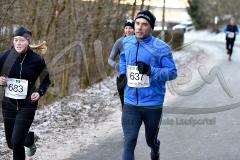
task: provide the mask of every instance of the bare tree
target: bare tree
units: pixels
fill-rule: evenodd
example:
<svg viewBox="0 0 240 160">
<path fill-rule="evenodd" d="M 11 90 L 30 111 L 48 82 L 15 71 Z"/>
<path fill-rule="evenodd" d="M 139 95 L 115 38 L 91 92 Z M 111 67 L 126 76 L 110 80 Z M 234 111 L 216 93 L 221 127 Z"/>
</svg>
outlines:
<svg viewBox="0 0 240 160">
<path fill-rule="evenodd" d="M 38 43 L 38 41 L 47 40 L 48 50 L 44 56 L 48 64 L 53 84 L 43 101 L 48 102 L 52 101 L 56 98 L 71 94 L 73 90 L 75 90 L 81 87 L 85 87 L 102 79 L 111 71 L 109 66 L 107 64 L 107 59 L 112 46 L 115 40 L 122 34 L 123 15 L 129 12 L 131 6 L 127 5 L 121 4 L 121 0 L 93 0 L 89 1 L 69 0 L 30 0 L 13 0 L 9 1 L 5 0 L 0 0 L 0 4 L 1 8 L 0 12 L 2 16 L 0 17 L 1 31 L 0 51 L 6 50 L 9 46 L 14 29 L 19 26 L 23 26 L 29 28 L 33 33 L 34 43 Z"/>
</svg>

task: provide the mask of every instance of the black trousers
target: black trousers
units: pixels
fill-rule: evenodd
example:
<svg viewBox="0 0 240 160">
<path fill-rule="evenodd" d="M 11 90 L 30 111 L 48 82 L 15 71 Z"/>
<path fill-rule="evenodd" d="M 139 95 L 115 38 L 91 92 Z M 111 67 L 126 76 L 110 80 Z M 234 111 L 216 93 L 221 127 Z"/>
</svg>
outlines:
<svg viewBox="0 0 240 160">
<path fill-rule="evenodd" d="M 235 40 L 234 38 L 226 38 L 226 49 L 228 50 L 228 54 L 231 56 L 232 56 L 233 48 Z"/>
<path fill-rule="evenodd" d="M 160 147 L 160 141 L 158 138 L 158 134 L 161 121 L 162 112 L 162 108 L 154 109 L 145 108 L 137 106 L 132 106 L 126 105 L 123 107 L 122 120 L 122 125 L 124 136 L 124 147 L 123 151 L 122 160 L 135 160 L 134 152 L 137 142 L 137 140 L 140 128 L 142 124 L 143 123 L 144 123 L 145 129 L 145 136 L 147 144 L 151 149 L 151 152 L 155 154 L 159 153 Z"/>
<path fill-rule="evenodd" d="M 116 80 L 117 88 L 118 92 L 122 107 L 124 106 L 124 88 L 126 84 L 121 84 L 123 83 L 119 80 L 118 76 Z"/>
<path fill-rule="evenodd" d="M 32 105 L 27 103 L 23 106 L 18 106 L 18 110 L 16 105 L 10 102 L 3 101 L 2 104 L 3 121 L 4 121 L 5 134 L 8 147 L 13 150 L 13 160 L 25 160 L 25 153 L 24 146 L 29 147 L 34 144 L 34 134 L 33 132 L 29 132 L 29 129 L 33 121 L 35 115 L 36 107 Z"/>
</svg>

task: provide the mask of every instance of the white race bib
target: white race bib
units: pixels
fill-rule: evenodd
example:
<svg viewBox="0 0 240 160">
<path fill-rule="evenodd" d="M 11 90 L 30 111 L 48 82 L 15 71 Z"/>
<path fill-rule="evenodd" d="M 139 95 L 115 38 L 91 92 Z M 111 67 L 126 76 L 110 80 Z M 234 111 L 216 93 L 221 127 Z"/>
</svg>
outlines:
<svg viewBox="0 0 240 160">
<path fill-rule="evenodd" d="M 149 87 L 150 85 L 150 83 L 149 76 L 148 76 L 144 74 L 140 74 L 138 70 L 138 68 L 139 67 L 135 66 L 128 65 L 127 68 L 127 77 L 128 81 L 127 82 L 129 87 L 140 88 Z"/>
<path fill-rule="evenodd" d="M 234 38 L 234 32 L 229 32 L 227 35 L 228 38 Z"/>
<path fill-rule="evenodd" d="M 28 87 L 28 80 L 18 79 L 12 78 L 8 78 L 7 81 L 7 87 L 5 87 L 5 96 L 10 98 L 17 99 L 25 99 L 27 95 Z"/>
</svg>

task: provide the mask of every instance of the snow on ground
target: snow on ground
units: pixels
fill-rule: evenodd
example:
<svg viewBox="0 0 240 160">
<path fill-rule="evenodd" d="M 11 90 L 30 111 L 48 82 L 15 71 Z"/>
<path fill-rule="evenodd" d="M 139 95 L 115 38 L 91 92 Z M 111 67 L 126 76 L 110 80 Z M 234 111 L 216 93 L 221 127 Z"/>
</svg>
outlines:
<svg viewBox="0 0 240 160">
<path fill-rule="evenodd" d="M 121 120 L 120 102 L 117 93 L 115 83 L 115 77 L 109 77 L 102 81 L 92 86 L 85 90 L 81 90 L 73 95 L 64 98 L 59 101 L 47 106 L 43 109 L 37 111 L 33 125 L 31 130 L 35 131 L 40 138 L 37 144 L 38 148 L 35 159 L 42 160 L 53 160 L 51 159 L 61 160 L 68 159 L 71 155 L 80 150 L 84 151 L 89 145 L 103 140 L 109 136 L 121 127 L 120 118 Z M 194 66 L 199 59 L 203 60 L 207 55 L 207 51 L 203 49 L 198 44 L 192 44 L 173 54 L 175 60 L 178 68 L 184 68 L 185 65 Z M 11 151 L 7 148 L 5 140 L 3 125 L 4 124 L 0 123 L 0 154 L 1 160 L 9 160 L 11 156 Z M 220 35 L 218 36 L 214 36 L 206 31 L 200 32 L 189 32 L 185 35 L 186 40 L 192 40 L 199 37 L 210 37 L 214 40 L 219 40 Z M 167 101 L 171 101 L 174 97 L 167 91 L 166 97 Z M 181 76 L 181 69 L 180 70 L 179 76 Z M 208 51 L 211 47 L 207 49 Z"/>
<path fill-rule="evenodd" d="M 65 159 L 73 153 L 88 146 L 90 144 L 97 138 L 99 133 L 98 130 L 103 128 L 100 126 L 105 124 L 97 125 L 100 122 L 104 122 L 108 115 L 113 115 L 119 117 L 118 113 L 112 113 L 120 109 L 120 105 L 119 101 L 117 97 L 115 83 L 115 78 L 111 77 L 105 78 L 105 80 L 98 84 L 93 85 L 91 88 L 84 90 L 79 91 L 79 92 L 70 96 L 64 98 L 60 101 L 47 106 L 42 110 L 38 110 L 36 114 L 34 122 L 31 130 L 35 131 L 40 137 L 40 139 L 37 143 L 38 150 L 37 151 L 37 160 L 49 160 L 53 158 L 58 160 Z M 2 124 L 0 124 L 0 135 L 1 139 L 0 144 L 0 152 L 1 160 L 10 160 L 9 156 L 10 152 L 7 148 L 5 141 Z M 106 124 L 112 127 L 107 130 L 103 130 L 107 137 L 107 132 L 111 132 L 114 127 L 110 121 Z"/>
<path fill-rule="evenodd" d="M 208 30 L 197 31 L 191 30 L 193 31 L 186 32 L 184 36 L 185 36 L 185 42 L 190 42 L 195 40 L 202 41 L 210 41 L 221 42 L 225 42 L 225 36 L 226 36 L 224 32 L 217 33 L 217 34 L 213 32 L 208 31 Z M 235 43 L 238 44 L 240 44 L 240 35 L 237 35 Z"/>
</svg>

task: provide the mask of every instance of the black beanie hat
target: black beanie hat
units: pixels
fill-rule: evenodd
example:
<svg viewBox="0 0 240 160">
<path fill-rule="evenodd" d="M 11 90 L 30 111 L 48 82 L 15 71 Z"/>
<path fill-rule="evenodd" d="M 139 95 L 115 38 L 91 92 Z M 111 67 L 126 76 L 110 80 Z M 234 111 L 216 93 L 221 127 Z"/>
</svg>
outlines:
<svg viewBox="0 0 240 160">
<path fill-rule="evenodd" d="M 137 16 L 136 16 L 135 20 L 138 18 L 143 18 L 147 20 L 150 24 L 152 29 L 154 29 L 156 18 L 149 10 L 146 10 L 138 12 Z"/>
<path fill-rule="evenodd" d="M 24 37 L 29 41 L 32 36 L 32 32 L 27 29 L 23 27 L 18 28 L 16 31 L 15 31 L 13 36 L 15 37 L 16 36 L 20 36 Z"/>
<path fill-rule="evenodd" d="M 125 22 L 124 27 L 129 26 L 133 28 L 134 30 L 134 21 L 130 19 L 129 19 Z"/>
</svg>

